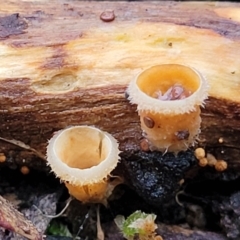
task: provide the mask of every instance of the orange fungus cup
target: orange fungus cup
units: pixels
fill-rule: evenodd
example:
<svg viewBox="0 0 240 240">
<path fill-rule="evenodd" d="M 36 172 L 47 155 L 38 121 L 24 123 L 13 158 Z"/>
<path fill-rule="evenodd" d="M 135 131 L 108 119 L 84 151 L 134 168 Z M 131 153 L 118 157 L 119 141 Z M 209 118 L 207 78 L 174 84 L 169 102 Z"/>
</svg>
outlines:
<svg viewBox="0 0 240 240">
<path fill-rule="evenodd" d="M 101 203 L 106 204 L 106 200 L 110 195 L 115 186 L 114 181 L 110 183 L 110 173 L 117 165 L 119 158 L 118 144 L 115 138 L 114 138 L 108 133 L 94 127 L 86 126 L 74 126 L 58 131 L 50 140 L 47 149 L 47 160 L 53 172 L 64 182 L 69 191 L 70 195 L 83 202 Z"/>
<path fill-rule="evenodd" d="M 200 116 L 200 106 L 203 106 L 204 101 L 207 97 L 208 84 L 204 77 L 196 70 L 187 66 L 175 64 L 166 64 L 154 66 L 140 73 L 135 80 L 130 83 L 128 89 L 130 103 L 137 104 L 137 108 L 140 118 L 143 134 L 149 142 L 150 150 L 168 151 L 176 153 L 186 150 L 193 145 L 200 132 L 201 117 Z"/>
</svg>

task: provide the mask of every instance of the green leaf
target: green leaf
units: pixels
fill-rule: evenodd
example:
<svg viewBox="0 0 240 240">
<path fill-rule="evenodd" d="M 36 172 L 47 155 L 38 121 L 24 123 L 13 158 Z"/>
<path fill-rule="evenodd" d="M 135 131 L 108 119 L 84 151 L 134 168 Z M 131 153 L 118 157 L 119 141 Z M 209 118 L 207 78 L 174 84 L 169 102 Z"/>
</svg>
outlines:
<svg viewBox="0 0 240 240">
<path fill-rule="evenodd" d="M 62 223 L 58 222 L 59 221 L 52 220 L 49 225 L 47 229 L 47 234 L 50 235 L 59 236 L 72 237 L 72 235 L 69 230 L 67 226 Z"/>
<path fill-rule="evenodd" d="M 123 223 L 122 228 L 123 234 L 125 238 L 134 237 L 135 234 L 139 234 L 139 236 L 147 234 L 149 234 L 147 231 L 146 233 L 143 227 L 145 223 L 150 221 L 153 225 L 156 218 L 156 215 L 152 214 L 147 214 L 143 212 L 139 211 L 136 211 L 127 218 Z"/>
</svg>

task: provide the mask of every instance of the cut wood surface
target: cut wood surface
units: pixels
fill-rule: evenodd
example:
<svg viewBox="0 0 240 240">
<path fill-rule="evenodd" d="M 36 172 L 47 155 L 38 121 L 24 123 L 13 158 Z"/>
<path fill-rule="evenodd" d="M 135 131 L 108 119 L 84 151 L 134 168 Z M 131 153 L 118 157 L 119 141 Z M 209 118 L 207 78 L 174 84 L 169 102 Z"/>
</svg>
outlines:
<svg viewBox="0 0 240 240">
<path fill-rule="evenodd" d="M 47 141 L 51 138 L 53 132 L 71 125 L 86 124 L 96 126 L 113 134 L 120 141 L 121 150 L 138 150 L 141 133 L 136 107 L 129 104 L 124 95 L 127 85 L 142 70 L 156 64 L 173 63 L 183 64 L 196 68 L 208 79 L 210 87 L 210 96 L 202 113 L 203 118 L 201 140 L 204 146 L 214 150 L 217 157 L 229 161 L 231 167 L 238 167 L 240 158 L 240 36 L 240 3 L 198 2 L 91 2 L 67 0 L 39 1 L 30 0 L 26 1 L 13 0 L 11 1 L 1 1 L 0 6 L 0 151 L 0 159 L 10 162 L 14 159 L 20 165 L 28 165 L 37 154 L 29 148 L 25 149 L 5 140 L 18 140 L 41 153 L 37 156 L 45 155 Z M 113 10 L 116 18 L 108 23 L 100 19 L 101 13 L 109 9 Z M 219 143 L 221 137 L 223 142 Z"/>
</svg>

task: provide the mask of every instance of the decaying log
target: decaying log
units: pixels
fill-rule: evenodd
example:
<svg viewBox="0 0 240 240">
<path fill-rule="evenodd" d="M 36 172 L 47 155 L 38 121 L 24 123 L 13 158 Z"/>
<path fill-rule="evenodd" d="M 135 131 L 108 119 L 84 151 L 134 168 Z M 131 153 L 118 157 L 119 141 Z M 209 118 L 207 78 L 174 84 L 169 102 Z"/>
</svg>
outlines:
<svg viewBox="0 0 240 240">
<path fill-rule="evenodd" d="M 210 86 L 210 97 L 202 113 L 203 121 L 202 126 L 201 143 L 220 158 L 228 161 L 230 168 L 239 169 L 240 143 L 240 58 L 240 3 L 205 2 L 199 3 L 186 2 L 85 2 L 60 0 L 50 1 L 20 1 L 1 2 L 0 23 L 0 137 L 9 140 L 18 140 L 45 155 L 47 141 L 56 130 L 72 125 L 83 124 L 95 125 L 111 133 L 119 140 L 122 151 L 139 150 L 139 142 L 142 137 L 136 107 L 129 104 L 124 95 L 128 83 L 142 70 L 152 65 L 166 63 L 177 63 L 184 64 L 197 68 L 208 79 Z M 2 164 L 25 165 L 37 168 L 45 167 L 45 162 L 38 158 L 34 152 L 1 139 L 0 144 L 1 161 L 7 160 Z M 102 20 L 99 15 L 107 9 L 114 10 L 115 19 L 108 22 Z M 218 143 L 220 138 L 224 139 L 222 143 Z"/>
<path fill-rule="evenodd" d="M 0 202 L 1 206 L 0 213 L 0 226 L 4 228 L 17 233 L 27 238 L 28 239 L 35 240 L 39 240 L 43 239 L 43 238 L 34 225 L 29 221 L 19 212 L 6 200 L 0 196 Z"/>
</svg>

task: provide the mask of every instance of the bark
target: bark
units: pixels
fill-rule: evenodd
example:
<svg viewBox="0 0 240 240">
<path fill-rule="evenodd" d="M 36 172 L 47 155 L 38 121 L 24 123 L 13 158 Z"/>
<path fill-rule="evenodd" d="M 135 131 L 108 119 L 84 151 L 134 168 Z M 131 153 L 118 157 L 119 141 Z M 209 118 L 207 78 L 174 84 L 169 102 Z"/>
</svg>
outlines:
<svg viewBox="0 0 240 240">
<path fill-rule="evenodd" d="M 185 229 L 181 227 L 177 226 L 170 226 L 163 224 L 159 224 L 158 227 L 157 231 L 159 235 L 160 235 L 164 238 L 163 239 L 182 240 L 194 239 L 197 240 L 205 240 L 209 239 L 216 240 L 226 240 L 227 238 L 221 234 L 206 231 L 194 230 Z"/>
<path fill-rule="evenodd" d="M 18 212 L 9 202 L 0 196 L 1 209 L 0 210 L 0 226 L 13 232 L 15 232 L 28 239 L 33 240 L 39 240 L 43 239 L 43 238 L 34 225 L 24 217 L 22 213 Z"/>
<path fill-rule="evenodd" d="M 239 3 L 223 3 L 205 2 L 201 3 L 185 2 L 112 2 L 44 1 L 20 1 L 2 2 L 0 13 L 1 20 L 0 29 L 1 64 L 0 69 L 0 149 L 2 164 L 14 167 L 23 165 L 44 170 L 45 162 L 40 159 L 44 158 L 47 142 L 55 131 L 70 125 L 85 124 L 94 125 L 113 134 L 119 140 L 122 151 L 139 150 L 139 143 L 142 136 L 136 106 L 130 105 L 124 95 L 127 85 L 139 71 L 152 65 L 166 63 L 177 63 L 189 65 L 196 68 L 206 76 L 210 85 L 210 97 L 202 114 L 202 133 L 200 137 L 200 143 L 219 158 L 227 161 L 230 169 L 239 169 L 240 137 L 240 74 L 239 70 L 240 62 L 240 34 Z M 107 8 L 114 11 L 115 19 L 106 23 L 99 17 Z M 223 138 L 223 143 L 219 143 L 219 138 Z"/>
</svg>

